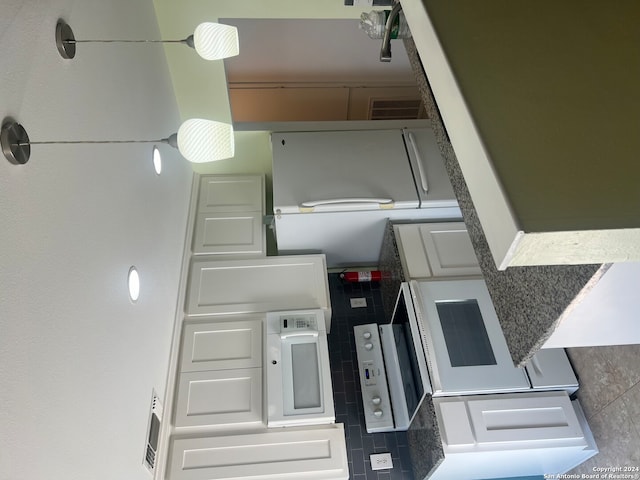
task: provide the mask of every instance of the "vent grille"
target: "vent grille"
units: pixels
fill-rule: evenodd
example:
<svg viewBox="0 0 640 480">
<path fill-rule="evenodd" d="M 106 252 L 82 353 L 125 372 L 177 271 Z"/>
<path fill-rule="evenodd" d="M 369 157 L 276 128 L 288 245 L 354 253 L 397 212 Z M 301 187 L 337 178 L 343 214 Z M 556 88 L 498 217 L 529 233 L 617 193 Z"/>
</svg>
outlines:
<svg viewBox="0 0 640 480">
<path fill-rule="evenodd" d="M 157 393 L 153 389 L 152 395 L 145 446 L 145 450 L 143 463 L 150 472 L 153 473 L 156 465 L 156 458 L 161 424 L 162 412 L 162 407 Z"/>
<path fill-rule="evenodd" d="M 369 120 L 396 120 L 424 119 L 428 118 L 425 108 L 421 99 L 418 98 L 414 99 L 373 99 L 370 101 Z"/>
</svg>

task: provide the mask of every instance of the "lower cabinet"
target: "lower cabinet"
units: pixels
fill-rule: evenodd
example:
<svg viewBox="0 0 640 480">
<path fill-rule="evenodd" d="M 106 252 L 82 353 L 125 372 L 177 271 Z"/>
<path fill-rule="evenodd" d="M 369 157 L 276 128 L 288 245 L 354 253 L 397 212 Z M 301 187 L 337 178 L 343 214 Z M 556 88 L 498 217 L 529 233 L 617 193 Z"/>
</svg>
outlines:
<svg viewBox="0 0 640 480">
<path fill-rule="evenodd" d="M 565 473 L 599 452 L 578 401 L 571 401 L 566 391 L 543 392 L 450 397 L 442 397 L 433 399 L 445 456 L 444 460 L 429 478 L 433 480 L 458 478 L 477 479 L 514 477 Z"/>
<path fill-rule="evenodd" d="M 238 369 L 180 373 L 175 422 L 175 427 L 200 426 L 230 427 L 254 423 L 262 426 L 262 368 Z"/>
<path fill-rule="evenodd" d="M 476 276 L 482 274 L 469 235 L 463 222 L 447 222 L 445 223 L 400 224 L 394 225 L 394 232 L 400 253 L 403 270 L 407 279 L 458 276 Z"/>
<path fill-rule="evenodd" d="M 349 478 L 344 430 L 342 423 L 316 427 L 273 429 L 251 434 L 214 436 L 195 438 L 174 438 L 171 445 L 168 471 L 170 480 L 236 480 L 243 479 L 260 480 L 264 479 L 319 480 L 340 480 Z"/>
</svg>

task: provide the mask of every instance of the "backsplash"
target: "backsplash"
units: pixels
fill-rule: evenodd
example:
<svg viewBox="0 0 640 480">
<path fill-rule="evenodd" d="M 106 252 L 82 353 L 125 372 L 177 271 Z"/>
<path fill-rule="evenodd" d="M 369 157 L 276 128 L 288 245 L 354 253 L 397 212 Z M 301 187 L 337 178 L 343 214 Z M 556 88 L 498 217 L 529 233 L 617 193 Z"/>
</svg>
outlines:
<svg viewBox="0 0 640 480">
<path fill-rule="evenodd" d="M 328 336 L 329 351 L 336 415 L 336 422 L 345 424 L 345 429 L 350 476 L 351 480 L 414 480 L 406 432 L 394 432 L 370 434 L 366 432 L 359 379 L 358 375 L 353 326 L 370 323 L 383 323 L 388 322 L 383 311 L 379 282 L 353 283 L 343 282 L 338 273 L 330 273 L 329 278 L 329 286 L 333 313 L 331 332 Z M 393 465 L 391 470 L 372 471 L 369 455 L 373 453 L 391 453 Z M 351 308 L 350 298 L 366 298 L 367 307 Z"/>
</svg>

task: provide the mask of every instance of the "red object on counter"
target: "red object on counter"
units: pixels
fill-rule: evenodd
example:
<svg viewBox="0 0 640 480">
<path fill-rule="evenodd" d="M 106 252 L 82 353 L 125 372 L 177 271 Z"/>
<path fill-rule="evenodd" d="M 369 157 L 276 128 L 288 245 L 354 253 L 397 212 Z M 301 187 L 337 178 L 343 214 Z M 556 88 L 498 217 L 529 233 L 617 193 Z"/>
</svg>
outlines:
<svg viewBox="0 0 640 480">
<path fill-rule="evenodd" d="M 382 271 L 372 271 L 346 272 L 345 272 L 340 275 L 342 279 L 348 282 L 358 283 L 363 282 L 380 281 L 382 278 Z"/>
</svg>

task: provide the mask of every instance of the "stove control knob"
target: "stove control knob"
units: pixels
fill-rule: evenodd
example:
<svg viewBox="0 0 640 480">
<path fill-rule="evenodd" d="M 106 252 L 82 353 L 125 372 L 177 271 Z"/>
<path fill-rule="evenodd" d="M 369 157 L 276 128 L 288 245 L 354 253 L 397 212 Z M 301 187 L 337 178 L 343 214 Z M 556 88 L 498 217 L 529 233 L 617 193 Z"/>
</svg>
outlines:
<svg viewBox="0 0 640 480">
<path fill-rule="evenodd" d="M 372 350 L 373 346 L 373 344 L 369 342 L 364 345 L 364 346 L 366 350 Z"/>
<path fill-rule="evenodd" d="M 381 398 L 378 396 L 376 396 L 372 398 L 371 401 L 373 405 L 377 405 L 376 406 L 381 404 Z"/>
<path fill-rule="evenodd" d="M 363 337 L 366 339 L 370 339 L 372 335 L 371 333 L 367 331 L 368 332 L 364 332 Z"/>
<path fill-rule="evenodd" d="M 373 413 L 376 418 L 381 418 L 383 415 L 383 411 L 380 409 L 375 409 Z"/>
</svg>

